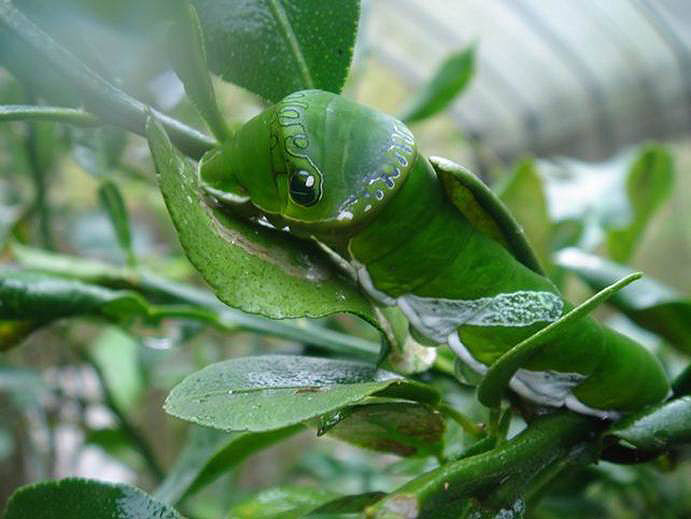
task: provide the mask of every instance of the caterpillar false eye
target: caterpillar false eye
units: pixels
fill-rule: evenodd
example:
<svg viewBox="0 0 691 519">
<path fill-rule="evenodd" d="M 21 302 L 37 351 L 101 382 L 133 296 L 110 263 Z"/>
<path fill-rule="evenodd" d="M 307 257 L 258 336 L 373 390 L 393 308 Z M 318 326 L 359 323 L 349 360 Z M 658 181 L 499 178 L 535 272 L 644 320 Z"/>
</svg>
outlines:
<svg viewBox="0 0 691 519">
<path fill-rule="evenodd" d="M 292 233 L 332 245 L 340 251 L 339 264 L 349 263 L 363 289 L 377 305 L 398 307 L 409 319 L 412 331 L 426 343 L 447 344 L 467 367 L 481 375 L 505 352 L 559 318 L 572 308 L 542 271 L 519 227 L 500 201 L 471 173 L 443 158 L 430 161 L 419 153 L 409 128 L 394 118 L 328 92 L 309 90 L 294 93 L 242 126 L 221 158 L 223 168 L 214 159 L 200 177 L 214 193 L 233 189 L 247 196 L 258 212 L 283 218 Z M 559 338 L 545 344 L 512 378 L 509 387 L 524 397 L 541 405 L 566 406 L 577 412 L 604 417 L 635 410 L 664 400 L 670 385 L 658 360 L 636 342 L 586 317 L 565 325 Z M 277 179 L 288 174 L 288 190 L 280 190 Z M 226 204 L 240 197 L 220 197 Z"/>
<path fill-rule="evenodd" d="M 318 201 L 319 197 L 318 188 L 315 175 L 303 170 L 299 170 L 292 175 L 290 179 L 289 191 L 291 199 L 297 204 L 306 207 L 312 206 Z"/>
</svg>

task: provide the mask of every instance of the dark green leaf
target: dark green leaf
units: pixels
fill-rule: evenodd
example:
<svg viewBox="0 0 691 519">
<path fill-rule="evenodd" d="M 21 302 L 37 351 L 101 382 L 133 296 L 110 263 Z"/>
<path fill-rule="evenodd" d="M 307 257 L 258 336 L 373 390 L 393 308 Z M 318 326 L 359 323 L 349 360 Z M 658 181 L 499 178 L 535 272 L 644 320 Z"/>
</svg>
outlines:
<svg viewBox="0 0 691 519">
<path fill-rule="evenodd" d="M 98 193 L 101 204 L 107 212 L 114 229 L 119 244 L 127 258 L 127 263 L 132 266 L 135 262 L 135 258 L 132 246 L 132 240 L 129 219 L 126 207 L 121 193 L 116 184 L 109 180 L 104 180 L 99 187 Z"/>
<path fill-rule="evenodd" d="M 227 80 L 235 83 L 274 102 L 297 90 L 313 88 L 339 93 L 345 80 L 351 59 L 359 16 L 359 0 L 340 0 L 336 2 L 326 2 L 322 0 L 241 0 L 192 0 L 199 14 L 206 39 L 210 68 Z"/>
<path fill-rule="evenodd" d="M 327 490 L 304 487 L 290 486 L 274 488 L 265 490 L 232 508 L 229 512 L 227 519 L 300 519 L 315 508 L 337 497 L 337 494 Z"/>
<path fill-rule="evenodd" d="M 652 217 L 671 192 L 674 179 L 673 161 L 671 156 L 664 148 L 657 146 L 649 146 L 639 155 L 631 168 L 626 181 L 626 191 L 628 196 L 631 213 L 627 227 L 610 229 L 607 236 L 607 246 L 608 254 L 613 260 L 621 262 L 629 260 L 635 247 Z"/>
<path fill-rule="evenodd" d="M 305 357 L 273 355 L 233 359 L 211 365 L 187 377 L 170 392 L 163 407 L 168 413 L 183 419 L 218 429 L 240 431 L 262 431 L 273 430 L 305 421 L 355 403 L 370 395 L 388 396 L 431 402 L 439 398 L 438 394 L 431 388 L 363 363 Z"/>
<path fill-rule="evenodd" d="M 641 449 L 653 451 L 661 451 L 677 445 L 691 443 L 691 396 L 684 396 L 643 410 L 620 421 L 606 433 Z"/>
<path fill-rule="evenodd" d="M 12 246 L 13 257 L 24 267 L 86 282 L 112 287 L 121 287 L 139 292 L 154 300 L 169 304 L 174 303 L 197 306 L 197 315 L 189 314 L 190 318 L 202 318 L 221 328 L 231 330 L 243 329 L 258 333 L 271 335 L 305 343 L 315 344 L 339 353 L 368 358 L 375 358 L 379 346 L 375 343 L 353 336 L 342 334 L 311 323 L 273 320 L 232 309 L 220 302 L 211 292 L 189 285 L 163 278 L 149 271 L 115 266 L 97 261 L 46 252 L 42 250 L 25 247 L 15 243 Z M 3 329 L 0 325 L 0 336 Z"/>
<path fill-rule="evenodd" d="M 284 439 L 301 430 L 302 426 L 292 426 L 277 430 L 259 433 L 227 433 L 212 429 L 192 426 L 185 447 L 168 473 L 164 481 L 155 493 L 155 497 L 164 502 L 174 504 L 212 482 L 221 475 L 235 467 L 249 456 L 258 451 Z"/>
<path fill-rule="evenodd" d="M 202 30 L 196 10 L 187 0 L 176 0 L 171 3 L 171 8 L 174 13 L 174 22 L 169 33 L 169 55 L 177 74 L 183 82 L 188 96 L 207 122 L 211 130 L 219 141 L 227 140 L 229 136 L 229 131 L 222 114 L 219 110 L 210 76 L 207 67 L 207 61 Z"/>
<path fill-rule="evenodd" d="M 57 481 L 51 481 L 25 486 L 16 491 L 8 502 L 4 518 L 9 519 L 146 519 L 152 518 L 163 519 L 184 519 L 176 510 L 154 499 L 135 487 L 122 484 L 112 484 L 86 479 L 71 478 Z"/>
<path fill-rule="evenodd" d="M 474 72 L 474 65 L 475 47 L 471 46 L 446 58 L 439 68 L 432 77 L 419 91 L 401 118 L 406 123 L 422 120 L 438 113 L 447 107 L 456 97 L 462 93 L 472 77 Z"/>
<path fill-rule="evenodd" d="M 293 238 L 287 234 L 229 218 L 205 205 L 201 198 L 193 165 L 176 154 L 164 131 L 158 124 L 151 122 L 148 126 L 149 143 L 160 177 L 160 187 L 183 246 L 189 258 L 221 300 L 230 306 L 273 318 L 318 317 L 338 312 L 351 312 L 364 318 L 376 326 L 371 306 L 352 283 L 337 273 L 320 251 L 310 244 Z"/>
<path fill-rule="evenodd" d="M 113 290 L 76 281 L 40 273 L 5 270 L 0 270 L 0 320 L 19 322 L 30 328 L 61 318 L 83 315 L 98 315 L 117 320 L 128 319 L 135 316 L 146 316 L 149 312 L 148 303 L 134 292 Z"/>
<path fill-rule="evenodd" d="M 662 336 L 674 347 L 687 353 L 691 353 L 691 300 L 675 290 L 645 276 L 641 281 L 622 290 L 611 299 L 611 303 L 637 324 Z M 561 250 L 554 259 L 559 265 L 575 273 L 596 291 L 616 280 L 632 272 L 630 268 L 587 253 L 575 248 Z"/>
<path fill-rule="evenodd" d="M 332 436 L 363 448 L 406 456 L 422 456 L 439 454 L 443 448 L 442 441 L 444 430 L 444 421 L 440 414 L 426 406 L 415 403 L 402 402 L 398 403 L 366 404 L 354 406 L 335 413 L 341 413 L 343 417 L 326 432 Z"/>
</svg>

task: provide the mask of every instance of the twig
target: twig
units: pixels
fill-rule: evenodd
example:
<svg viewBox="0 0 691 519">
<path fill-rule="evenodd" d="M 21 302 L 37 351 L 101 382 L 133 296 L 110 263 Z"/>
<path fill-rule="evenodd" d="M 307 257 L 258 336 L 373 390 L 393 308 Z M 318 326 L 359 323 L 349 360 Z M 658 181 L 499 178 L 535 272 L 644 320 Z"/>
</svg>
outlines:
<svg viewBox="0 0 691 519">
<path fill-rule="evenodd" d="M 151 111 L 166 129 L 172 141 L 186 154 L 193 158 L 199 158 L 207 151 L 217 144 L 215 140 L 173 118 L 153 110 L 107 81 L 41 29 L 17 9 L 13 5 L 10 0 L 0 0 L 0 26 L 4 26 L 9 32 L 30 47 L 32 51 L 41 56 L 54 66 L 81 95 L 88 110 L 100 117 L 104 122 L 127 129 L 140 135 L 144 134 L 148 111 Z"/>
</svg>

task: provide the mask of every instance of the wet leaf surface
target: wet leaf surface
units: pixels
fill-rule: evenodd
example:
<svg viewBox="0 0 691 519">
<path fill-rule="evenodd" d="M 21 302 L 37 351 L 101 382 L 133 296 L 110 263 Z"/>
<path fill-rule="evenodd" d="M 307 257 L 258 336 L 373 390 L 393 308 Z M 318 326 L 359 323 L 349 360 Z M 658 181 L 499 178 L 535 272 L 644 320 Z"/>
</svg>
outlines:
<svg viewBox="0 0 691 519">
<path fill-rule="evenodd" d="M 157 501 L 137 488 L 122 484 L 112 484 L 86 479 L 73 478 L 61 480 L 44 482 L 23 487 L 14 493 L 8 502 L 4 519 L 141 519 L 145 518 L 168 519 L 184 519 L 175 509 Z"/>
<path fill-rule="evenodd" d="M 370 395 L 386 396 L 431 402 L 438 400 L 436 390 L 367 364 L 347 361 L 295 356 L 269 355 L 233 359 L 211 365 L 187 377 L 170 392 L 165 403 L 165 410 L 170 414 L 199 424 L 224 430 L 243 431 L 267 431 L 303 422 L 357 402 Z"/>
</svg>

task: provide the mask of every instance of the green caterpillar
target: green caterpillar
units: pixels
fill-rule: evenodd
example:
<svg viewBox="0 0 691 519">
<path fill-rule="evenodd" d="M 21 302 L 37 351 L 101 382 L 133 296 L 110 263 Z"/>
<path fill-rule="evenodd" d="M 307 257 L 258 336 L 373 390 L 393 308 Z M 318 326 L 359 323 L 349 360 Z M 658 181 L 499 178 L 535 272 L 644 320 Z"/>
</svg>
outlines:
<svg viewBox="0 0 691 519">
<path fill-rule="evenodd" d="M 436 158 L 434 165 L 417 150 L 413 135 L 401 121 L 333 94 L 314 89 L 293 93 L 245 124 L 226 145 L 207 154 L 200 163 L 199 175 L 207 192 L 237 213 L 302 237 L 318 241 L 358 282 L 364 291 L 380 305 L 399 307 L 411 322 L 411 332 L 429 344 L 447 344 L 470 368 L 482 374 L 506 351 L 572 309 L 542 272 L 511 216 L 477 179 L 451 162 Z M 670 393 L 667 378 L 657 359 L 636 342 L 586 317 L 566 326 L 559 339 L 551 342 L 511 378 L 510 387 L 522 396 L 542 405 L 565 406 L 577 412 L 608 418 L 661 401 Z"/>
</svg>

